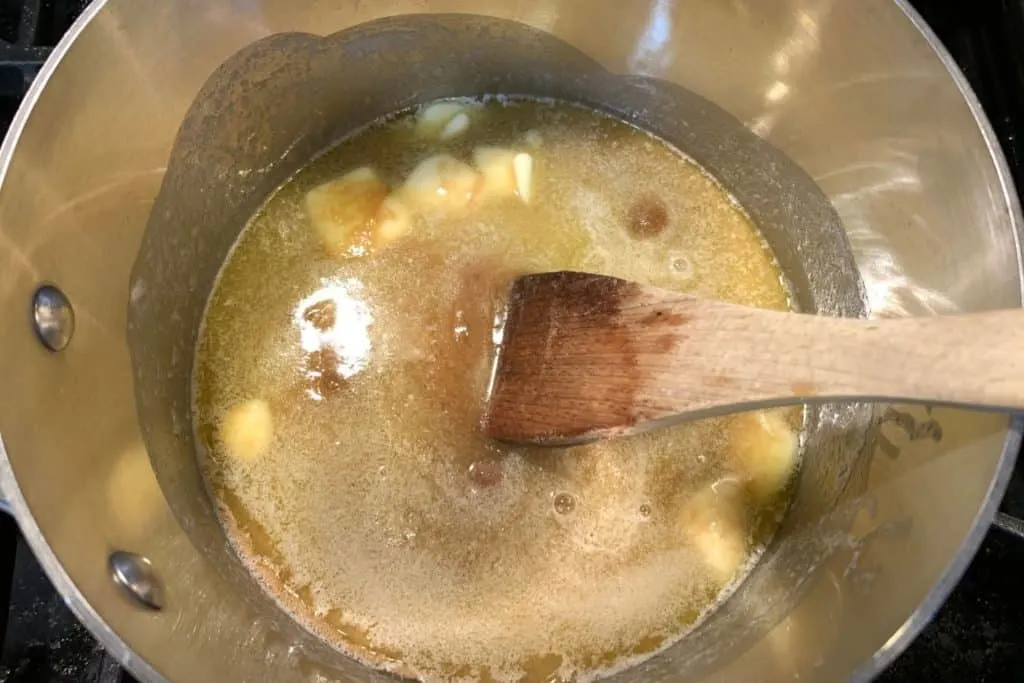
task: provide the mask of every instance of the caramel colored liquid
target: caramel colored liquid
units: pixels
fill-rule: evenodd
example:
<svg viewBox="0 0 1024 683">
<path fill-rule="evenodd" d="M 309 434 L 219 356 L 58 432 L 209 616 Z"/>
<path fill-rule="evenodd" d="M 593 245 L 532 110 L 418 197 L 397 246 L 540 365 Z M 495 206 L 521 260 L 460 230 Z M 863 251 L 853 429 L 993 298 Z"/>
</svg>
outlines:
<svg viewBox="0 0 1024 683">
<path fill-rule="evenodd" d="M 786 501 L 785 476 L 767 481 L 744 453 L 794 448 L 796 415 L 773 414 L 774 432 L 755 414 L 705 420 L 626 439 L 561 450 L 510 447 L 485 440 L 478 429 L 493 351 L 492 325 L 508 283 L 519 273 L 566 269 L 593 271 L 742 304 L 785 310 L 789 302 L 772 255 L 745 214 L 700 168 L 655 138 L 616 120 L 567 104 L 496 100 L 477 110 L 471 128 L 451 143 L 423 140 L 408 115 L 372 126 L 340 144 L 279 189 L 242 233 L 211 297 L 195 363 L 195 420 L 205 472 L 233 546 L 270 593 L 319 636 L 369 663 L 427 680 L 545 681 L 586 678 L 635 661 L 680 638 L 744 573 L 774 531 Z M 324 255 L 302 201 L 309 189 L 360 166 L 370 166 L 393 188 L 425 157 L 442 150 L 464 160 L 480 144 L 522 148 L 527 138 L 534 161 L 533 196 L 529 205 L 512 197 L 460 213 L 426 212 L 404 240 L 364 257 L 335 260 Z M 217 434 L 229 407 L 255 398 L 264 401 L 274 422 L 268 451 L 255 458 L 232 457 Z"/>
</svg>

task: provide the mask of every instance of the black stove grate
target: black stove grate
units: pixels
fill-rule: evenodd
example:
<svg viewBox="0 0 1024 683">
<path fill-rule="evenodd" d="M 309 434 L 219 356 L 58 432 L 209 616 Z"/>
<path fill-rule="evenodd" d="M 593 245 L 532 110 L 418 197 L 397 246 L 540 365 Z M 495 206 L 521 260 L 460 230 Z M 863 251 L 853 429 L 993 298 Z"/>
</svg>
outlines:
<svg viewBox="0 0 1024 683">
<path fill-rule="evenodd" d="M 87 0 L 0 0 L 0 126 L 6 131 L 28 87 L 57 42 L 88 4 Z"/>
<path fill-rule="evenodd" d="M 914 6 L 943 42 L 967 78 L 978 97 L 998 137 L 1018 188 L 1024 188 L 1024 114 L 1024 3 L 1020 0 L 991 0 L 970 4 L 957 0 L 910 0 Z"/>
<path fill-rule="evenodd" d="M 11 563 L 3 562 L 3 568 L 10 577 L 7 601 L 0 604 L 7 614 L 0 665 L 0 681 L 10 683 L 134 683 L 134 679 L 122 670 L 117 660 L 109 656 L 72 614 L 50 583 L 27 546 L 12 529 L 3 529 L 5 542 L 13 534 L 15 547 Z M 5 519 L 1 524 L 13 526 L 13 522 Z M 4 547 L 5 558 L 8 548 Z"/>
</svg>

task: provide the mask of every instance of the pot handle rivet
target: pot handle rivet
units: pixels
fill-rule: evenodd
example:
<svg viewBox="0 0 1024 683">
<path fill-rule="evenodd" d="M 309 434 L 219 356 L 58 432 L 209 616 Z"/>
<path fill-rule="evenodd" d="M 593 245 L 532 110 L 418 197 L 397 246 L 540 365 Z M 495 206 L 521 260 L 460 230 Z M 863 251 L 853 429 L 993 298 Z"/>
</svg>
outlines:
<svg viewBox="0 0 1024 683">
<path fill-rule="evenodd" d="M 121 550 L 114 550 L 109 557 L 108 564 L 113 581 L 122 588 L 125 594 L 140 605 L 152 610 L 161 610 L 164 606 L 162 585 L 149 560 L 138 554 Z"/>
<path fill-rule="evenodd" d="M 43 284 L 36 289 L 32 301 L 32 319 L 35 332 L 40 342 L 48 349 L 55 352 L 62 351 L 69 343 L 74 332 L 75 324 L 75 318 L 73 309 L 66 295 L 55 285 Z"/>
</svg>

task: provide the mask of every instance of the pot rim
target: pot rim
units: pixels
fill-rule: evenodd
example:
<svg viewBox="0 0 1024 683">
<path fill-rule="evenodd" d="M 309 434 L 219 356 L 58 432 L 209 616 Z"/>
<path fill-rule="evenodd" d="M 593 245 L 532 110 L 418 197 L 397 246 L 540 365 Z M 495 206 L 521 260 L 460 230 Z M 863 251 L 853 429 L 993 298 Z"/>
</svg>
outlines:
<svg viewBox="0 0 1024 683">
<path fill-rule="evenodd" d="M 878 651 L 854 671 L 849 680 L 853 683 L 869 682 L 903 653 L 935 615 L 959 582 L 979 549 L 995 518 L 1014 469 L 1024 430 L 1024 415 L 1012 415 L 996 471 L 979 511 L 953 559 L 919 605 Z M 1019 196 L 998 138 L 974 91 L 952 56 L 931 28 L 907 0 L 893 0 L 895 4 L 931 47 L 960 92 L 979 128 L 994 165 L 1010 218 L 1017 259 L 1018 283 L 1024 299 L 1024 253 L 1022 249 L 1022 234 L 1024 223 Z"/>
<path fill-rule="evenodd" d="M 18 483 L 0 434 L 0 494 L 6 503 L 7 512 L 12 514 L 36 559 L 73 614 L 112 657 L 134 677 L 140 680 L 159 683 L 167 680 L 123 641 L 82 594 L 46 540 L 31 511 Z M 58 42 L 29 87 L 0 146 L 0 186 L 5 180 L 15 151 L 26 124 L 46 85 L 78 37 L 107 4 L 107 0 L 93 0 L 72 24 Z"/>
<path fill-rule="evenodd" d="M 918 606 L 880 649 L 853 672 L 849 680 L 857 683 L 870 681 L 901 654 L 931 620 L 962 577 L 993 522 L 1013 471 L 1024 432 L 1024 415 L 1012 417 L 994 476 L 978 513 L 952 561 Z M 0 437 L 0 509 L 13 515 L 38 562 L 71 611 L 105 649 L 133 676 L 140 680 L 158 682 L 167 680 L 123 641 L 81 593 L 44 537 L 17 482 L 3 442 Z M 1019 197 L 998 139 L 972 88 L 946 48 L 908 0 L 893 0 L 896 6 L 927 42 L 949 74 L 968 107 L 981 133 L 998 177 L 1001 191 L 1008 209 L 1017 258 L 1018 286 L 1024 300 L 1024 221 Z M 106 6 L 109 0 L 93 0 L 58 42 L 26 93 L 0 146 L 0 185 L 4 182 L 23 130 L 43 90 L 77 38 Z"/>
</svg>

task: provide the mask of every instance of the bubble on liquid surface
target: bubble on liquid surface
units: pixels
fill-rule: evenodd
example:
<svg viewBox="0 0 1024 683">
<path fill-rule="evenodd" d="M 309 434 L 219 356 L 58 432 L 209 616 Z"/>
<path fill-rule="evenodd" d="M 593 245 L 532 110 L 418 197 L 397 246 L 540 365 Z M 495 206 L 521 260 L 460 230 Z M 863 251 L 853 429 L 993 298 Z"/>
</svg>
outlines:
<svg viewBox="0 0 1024 683">
<path fill-rule="evenodd" d="M 467 474 L 470 481 L 475 487 L 485 489 L 494 487 L 501 483 L 503 476 L 502 464 L 496 460 L 477 460 L 468 467 Z"/>
<path fill-rule="evenodd" d="M 675 255 L 670 258 L 669 264 L 672 271 L 675 275 L 688 278 L 692 276 L 693 273 L 691 264 L 689 259 L 681 255 Z"/>
<path fill-rule="evenodd" d="M 576 503 L 575 497 L 571 494 L 565 492 L 561 492 L 555 496 L 553 503 L 554 508 L 557 513 L 563 515 L 571 513 L 575 509 Z"/>
</svg>

